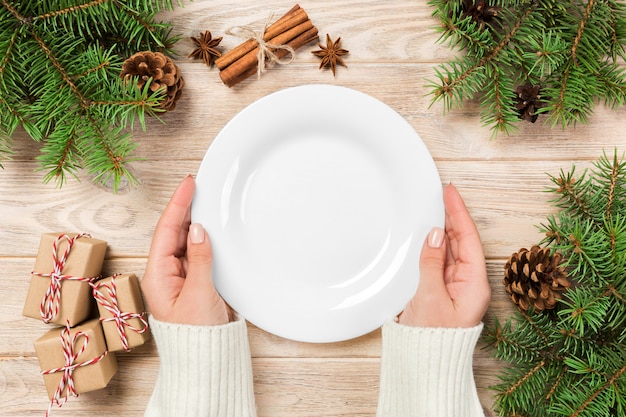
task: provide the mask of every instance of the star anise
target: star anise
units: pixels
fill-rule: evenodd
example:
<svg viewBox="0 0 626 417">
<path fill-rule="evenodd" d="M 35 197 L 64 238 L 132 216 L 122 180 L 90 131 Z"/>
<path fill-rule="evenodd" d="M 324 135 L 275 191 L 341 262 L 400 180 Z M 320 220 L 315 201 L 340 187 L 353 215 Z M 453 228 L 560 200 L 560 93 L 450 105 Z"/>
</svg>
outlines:
<svg viewBox="0 0 626 417">
<path fill-rule="evenodd" d="M 213 39 L 210 31 L 205 32 L 201 32 L 198 38 L 192 36 L 191 39 L 197 46 L 189 56 L 191 58 L 202 59 L 207 66 L 211 67 L 215 59 L 221 57 L 221 52 L 216 49 L 223 37 Z"/>
<path fill-rule="evenodd" d="M 482 29 L 486 25 L 490 25 L 496 21 L 500 8 L 497 6 L 492 6 L 485 0 L 463 0 L 464 16 L 470 16 L 474 22 L 478 23 Z"/>
<path fill-rule="evenodd" d="M 534 85 L 527 81 L 525 84 L 518 86 L 515 92 L 517 97 L 517 102 L 515 106 L 518 111 L 520 119 L 532 122 L 533 123 L 537 120 L 538 116 L 537 110 L 545 106 L 544 102 L 540 101 L 541 96 L 540 93 L 541 87 L 538 85 Z"/>
<path fill-rule="evenodd" d="M 347 67 L 341 56 L 349 54 L 349 51 L 340 47 L 341 41 L 340 36 L 334 43 L 328 34 L 326 36 L 326 40 L 327 46 L 324 46 L 318 42 L 318 46 L 322 49 L 311 52 L 316 56 L 322 58 L 322 60 L 319 68 L 330 67 L 334 77 L 335 75 L 337 64 Z"/>
</svg>

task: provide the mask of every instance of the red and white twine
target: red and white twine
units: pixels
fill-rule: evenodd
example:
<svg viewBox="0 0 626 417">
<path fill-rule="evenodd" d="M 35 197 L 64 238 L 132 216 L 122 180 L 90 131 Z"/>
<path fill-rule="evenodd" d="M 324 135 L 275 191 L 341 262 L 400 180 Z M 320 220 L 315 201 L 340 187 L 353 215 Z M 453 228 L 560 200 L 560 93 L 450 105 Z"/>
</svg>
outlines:
<svg viewBox="0 0 626 417">
<path fill-rule="evenodd" d="M 130 312 L 122 312 L 119 307 L 116 284 L 115 279 L 118 274 L 112 276 L 110 283 L 98 282 L 92 284 L 93 296 L 97 302 L 99 304 L 112 314 L 112 317 L 106 318 L 101 317 L 99 321 L 106 322 L 115 322 L 118 333 L 120 337 L 123 349 L 126 351 L 130 350 L 126 331 L 126 327 L 140 334 L 144 333 L 148 328 L 148 323 L 145 317 L 145 312 L 140 313 Z M 137 319 L 141 322 L 141 327 L 135 327 L 128 322 L 132 319 Z M 107 296 L 102 292 L 107 291 Z"/>
<path fill-rule="evenodd" d="M 44 322 L 48 323 L 58 315 L 60 309 L 61 293 L 61 282 L 64 280 L 72 280 L 86 282 L 91 282 L 99 277 L 79 277 L 63 274 L 63 270 L 73 245 L 78 238 L 85 237 L 92 237 L 88 234 L 83 233 L 72 237 L 65 234 L 59 235 L 52 245 L 53 269 L 50 273 L 42 273 L 33 271 L 32 274 L 44 277 L 50 277 L 51 282 L 40 304 L 40 314 Z M 68 242 L 67 247 L 59 259 L 57 251 L 58 246 L 64 238 Z"/>
<path fill-rule="evenodd" d="M 49 405 L 46 413 L 46 417 L 50 416 L 52 407 L 55 404 L 61 407 L 66 403 L 70 395 L 77 397 L 78 393 L 76 391 L 73 377 L 73 373 L 76 368 L 92 365 L 97 363 L 103 359 L 109 352 L 105 350 L 102 354 L 87 361 L 79 363 L 75 363 L 78 357 L 86 350 L 89 340 L 88 334 L 84 332 L 77 332 L 72 336 L 69 321 L 66 326 L 62 331 L 60 336 L 63 353 L 65 361 L 65 365 L 57 368 L 41 371 L 41 375 L 47 375 L 59 372 L 64 372 Z M 76 351 L 76 345 L 81 336 L 83 339 L 82 346 Z M 63 391 L 65 391 L 65 395 L 62 399 Z"/>
</svg>

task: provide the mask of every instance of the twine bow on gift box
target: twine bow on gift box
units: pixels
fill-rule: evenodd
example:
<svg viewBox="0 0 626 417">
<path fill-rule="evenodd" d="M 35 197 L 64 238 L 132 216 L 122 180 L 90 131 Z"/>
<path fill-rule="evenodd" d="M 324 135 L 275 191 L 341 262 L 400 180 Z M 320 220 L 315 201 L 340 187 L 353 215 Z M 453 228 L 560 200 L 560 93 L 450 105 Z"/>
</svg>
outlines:
<svg viewBox="0 0 626 417">
<path fill-rule="evenodd" d="M 72 336 L 69 321 L 66 326 L 62 331 L 60 336 L 61 340 L 61 344 L 65 361 L 65 365 L 57 368 L 41 371 L 41 375 L 47 375 L 59 372 L 64 372 L 51 400 L 46 413 L 46 417 L 50 416 L 53 404 L 55 404 L 61 407 L 66 403 L 70 394 L 74 397 L 78 397 L 73 377 L 73 373 L 76 368 L 92 365 L 102 360 L 109 352 L 105 350 L 102 354 L 87 361 L 75 363 L 77 359 L 86 349 L 89 341 L 89 337 L 87 333 L 79 331 Z M 82 345 L 76 352 L 76 344 L 82 336 L 83 340 Z M 63 391 L 65 391 L 65 395 L 62 399 Z"/>
<path fill-rule="evenodd" d="M 48 323 L 58 315 L 60 307 L 61 295 L 61 284 L 63 280 L 72 280 L 86 282 L 91 282 L 99 277 L 79 277 L 63 274 L 63 270 L 66 264 L 67 259 L 76 240 L 83 237 L 91 237 L 89 234 L 83 233 L 72 237 L 62 233 L 54 242 L 52 248 L 53 266 L 53 270 L 49 273 L 32 272 L 33 275 L 50 278 L 50 284 L 40 304 L 40 314 L 44 322 Z M 67 246 L 60 259 L 57 252 L 59 244 L 64 238 L 67 242 Z"/>
<path fill-rule="evenodd" d="M 148 323 L 145 318 L 145 312 L 140 313 L 130 312 L 122 312 L 119 307 L 115 277 L 120 274 L 114 274 L 109 283 L 98 282 L 91 284 L 93 291 L 93 296 L 99 304 L 112 314 L 112 317 L 106 318 L 101 317 L 100 322 L 109 322 L 114 321 L 121 340 L 122 346 L 125 351 L 130 351 L 126 331 L 126 327 L 140 334 L 144 333 L 148 328 Z M 132 319 L 138 319 L 142 325 L 141 327 L 135 327 L 128 322 Z M 106 291 L 106 296 L 102 291 Z"/>
</svg>

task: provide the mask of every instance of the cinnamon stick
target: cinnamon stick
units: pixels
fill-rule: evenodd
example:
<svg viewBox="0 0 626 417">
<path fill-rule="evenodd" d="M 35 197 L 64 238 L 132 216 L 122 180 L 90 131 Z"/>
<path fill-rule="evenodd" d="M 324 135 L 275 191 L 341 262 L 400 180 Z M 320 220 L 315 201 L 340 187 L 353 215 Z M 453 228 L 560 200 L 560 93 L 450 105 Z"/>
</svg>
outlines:
<svg viewBox="0 0 626 417">
<path fill-rule="evenodd" d="M 279 19 L 267 28 L 263 36 L 264 41 L 267 42 L 271 39 L 293 28 L 309 19 L 305 11 L 297 4 Z M 223 55 L 215 61 L 216 66 L 221 70 L 227 67 L 251 51 L 257 46 L 257 42 L 252 39 L 248 39 L 237 47 Z"/>
<path fill-rule="evenodd" d="M 258 57 L 259 45 L 234 62 L 227 67 L 220 71 L 220 76 L 223 82 L 228 86 L 233 78 L 238 78 L 240 74 L 245 73 L 249 68 L 253 68 L 256 70 L 259 64 L 258 61 Z M 274 45 L 281 45 L 288 44 L 291 40 L 308 31 L 314 27 L 311 21 L 307 20 L 299 25 L 268 40 L 267 43 Z"/>
<path fill-rule="evenodd" d="M 290 46 L 295 50 L 313 41 L 318 41 L 318 32 L 317 28 L 313 26 L 313 27 L 289 41 L 286 45 Z M 257 67 L 253 65 L 235 76 L 232 77 L 227 80 L 222 79 L 225 84 L 229 87 L 231 87 L 248 78 L 257 72 Z M 275 51 L 275 55 L 280 59 L 284 58 L 288 54 L 288 50 L 280 49 Z"/>
</svg>

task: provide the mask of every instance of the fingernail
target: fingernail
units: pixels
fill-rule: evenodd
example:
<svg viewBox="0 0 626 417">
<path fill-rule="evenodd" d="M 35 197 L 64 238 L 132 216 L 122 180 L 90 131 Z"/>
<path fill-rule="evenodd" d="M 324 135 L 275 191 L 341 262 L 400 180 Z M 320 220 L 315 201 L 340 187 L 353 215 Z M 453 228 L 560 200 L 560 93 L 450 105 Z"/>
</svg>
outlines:
<svg viewBox="0 0 626 417">
<path fill-rule="evenodd" d="M 204 229 L 201 224 L 200 224 L 195 223 L 190 225 L 189 230 L 190 239 L 191 243 L 196 244 L 198 244 L 203 243 L 204 239 L 205 232 Z"/>
<path fill-rule="evenodd" d="M 442 246 L 445 233 L 444 230 L 438 227 L 433 227 L 435 228 L 432 228 L 428 236 L 428 241 L 427 239 L 428 245 L 432 248 L 439 248 Z"/>
</svg>

